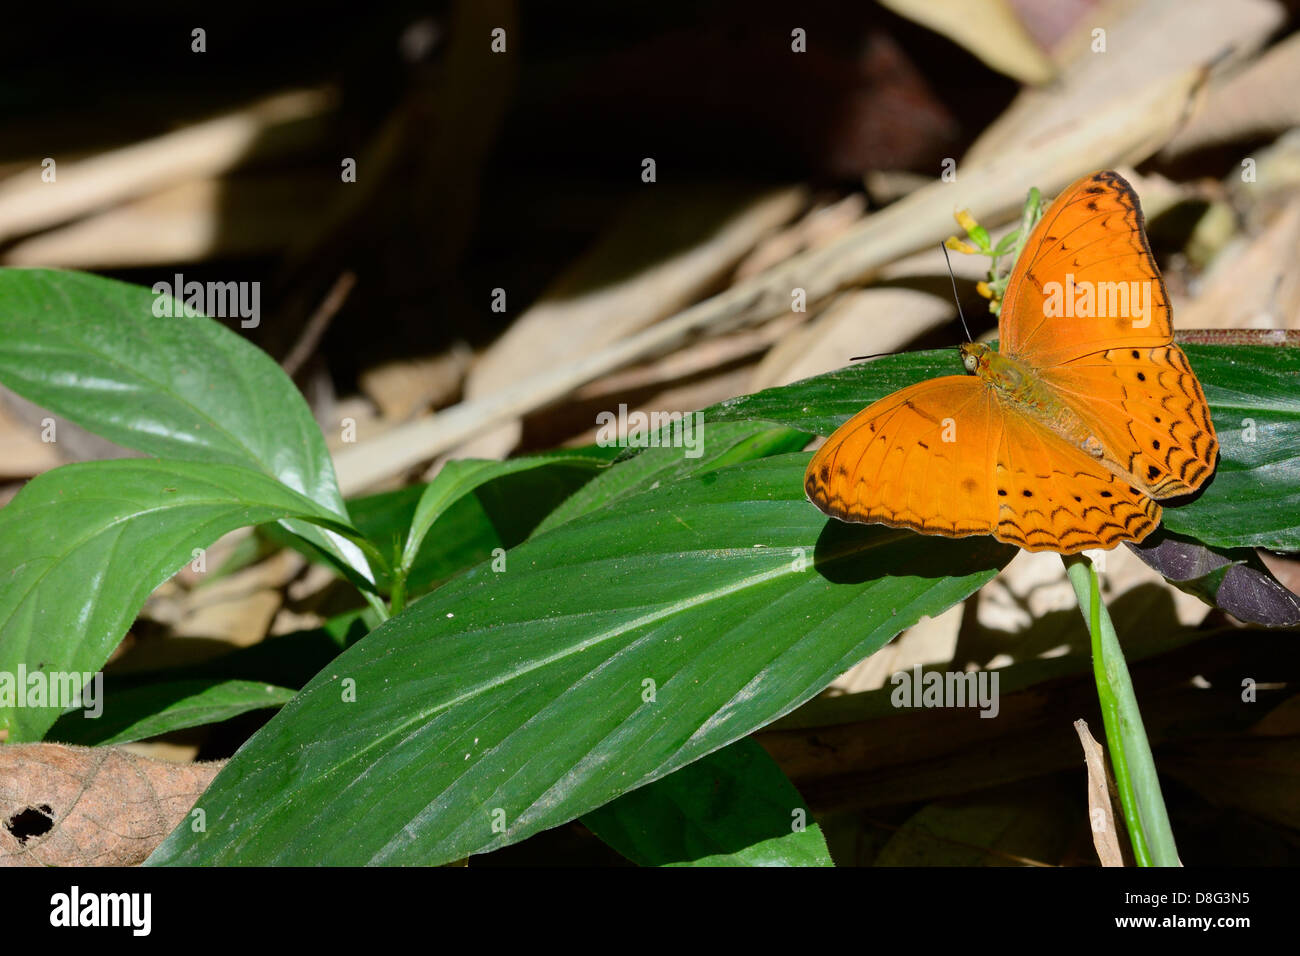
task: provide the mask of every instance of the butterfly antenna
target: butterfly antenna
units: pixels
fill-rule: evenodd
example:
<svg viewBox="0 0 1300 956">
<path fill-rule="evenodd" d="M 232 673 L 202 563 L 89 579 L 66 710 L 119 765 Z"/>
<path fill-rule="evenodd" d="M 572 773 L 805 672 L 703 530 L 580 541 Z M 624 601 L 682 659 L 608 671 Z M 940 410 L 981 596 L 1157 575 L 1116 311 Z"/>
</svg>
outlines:
<svg viewBox="0 0 1300 956">
<path fill-rule="evenodd" d="M 849 361 L 856 361 L 870 359 L 895 354 L 892 352 L 885 352 L 883 353 L 875 353 L 868 355 L 850 357 Z"/>
<path fill-rule="evenodd" d="M 943 252 L 949 273 L 954 295 L 954 300 L 959 313 L 960 319 L 967 336 L 968 341 L 973 341 L 963 313 L 955 281 L 955 275 L 952 269 L 946 246 L 941 241 L 940 246 Z"/>
</svg>

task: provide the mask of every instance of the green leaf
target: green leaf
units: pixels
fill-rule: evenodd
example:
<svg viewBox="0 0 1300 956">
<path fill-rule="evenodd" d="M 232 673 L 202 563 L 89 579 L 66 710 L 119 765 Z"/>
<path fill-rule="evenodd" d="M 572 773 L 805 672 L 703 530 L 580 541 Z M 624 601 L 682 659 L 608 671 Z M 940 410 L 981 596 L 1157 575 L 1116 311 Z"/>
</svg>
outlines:
<svg viewBox="0 0 1300 956">
<path fill-rule="evenodd" d="M 808 455 L 799 453 L 732 466 L 670 483 L 541 534 L 511 552 L 505 574 L 481 565 L 396 615 L 334 661 L 242 748 L 200 801 L 210 823 L 205 834 L 179 828 L 154 852 L 154 863 L 438 863 L 499 847 L 579 816 L 715 751 L 788 712 L 922 616 L 937 614 L 985 583 L 1016 552 L 987 538 L 936 540 L 897 530 L 830 522 L 803 497 L 802 478 Z M 346 702 L 344 678 L 355 680 L 356 702 Z M 643 701 L 647 680 L 655 682 L 655 702 Z"/>
<path fill-rule="evenodd" d="M 434 480 L 425 486 L 416 506 L 398 564 L 403 575 L 411 569 L 428 531 L 451 505 L 481 485 L 498 478 L 559 463 L 569 466 L 576 462 L 579 467 L 598 468 L 607 464 L 604 460 L 575 458 L 572 454 L 562 453 L 558 455 L 536 455 L 503 461 L 468 459 L 447 461 Z"/>
<path fill-rule="evenodd" d="M 1218 547 L 1261 547 L 1290 551 L 1300 550 L 1300 394 L 1295 386 L 1300 377 L 1300 348 L 1253 346 L 1219 347 L 1187 345 L 1183 347 L 1203 385 L 1220 443 L 1220 459 L 1212 482 L 1186 507 L 1165 508 L 1164 528 Z"/>
<path fill-rule="evenodd" d="M 1205 391 L 1220 442 L 1220 459 L 1214 477 L 1191 502 L 1173 501 L 1164 510 L 1164 528 L 1211 545 L 1223 547 L 1263 547 L 1288 551 L 1300 550 L 1300 398 L 1294 385 L 1300 378 L 1300 348 L 1258 346 L 1207 346 L 1190 344 L 1183 347 Z M 906 385 L 943 375 L 964 374 L 956 349 L 898 354 L 789 385 L 726 401 L 705 411 L 706 422 L 759 420 L 796 427 L 825 435 L 872 402 Z"/>
<path fill-rule="evenodd" d="M 706 424 L 703 430 L 703 454 L 697 458 L 686 457 L 681 449 L 666 446 L 647 448 L 619 462 L 619 467 L 607 469 L 577 491 L 543 520 L 537 530 L 543 532 L 624 498 L 679 478 L 728 465 L 801 449 L 812 439 L 806 432 L 788 428 L 773 428 L 761 422 L 724 423 Z"/>
<path fill-rule="evenodd" d="M 504 468 L 452 502 L 436 520 L 432 534 L 427 534 L 406 577 L 407 594 L 419 595 L 491 556 L 496 549 L 510 549 L 532 534 L 539 521 L 610 465 L 602 448 L 583 448 L 572 454 L 564 452 L 542 456 L 543 465 L 525 458 L 526 465 Z M 392 553 L 395 565 L 416 513 L 417 505 L 429 486 L 423 484 L 348 500 L 354 525 L 364 537 Z M 313 560 L 322 561 L 319 551 L 272 526 L 264 526 L 258 532 L 279 544 L 293 547 Z M 392 583 L 386 575 L 380 582 L 385 589 Z"/>
<path fill-rule="evenodd" d="M 0 268 L 0 382 L 39 405 L 117 443 L 158 457 L 239 465 L 274 477 L 345 521 L 347 516 L 324 439 L 307 405 L 291 380 L 268 355 L 209 317 L 157 316 L 153 308 L 160 299 L 150 289 L 86 274 L 56 270 Z M 335 533 L 301 522 L 288 526 L 330 554 L 362 586 L 373 579 L 369 561 L 356 544 Z"/>
<path fill-rule="evenodd" d="M 795 787 L 761 746 L 749 739 L 742 739 L 584 816 L 582 822 L 606 843 L 641 866 L 685 865 L 706 866 L 833 866 L 825 840 Z"/>
<path fill-rule="evenodd" d="M 141 686 L 106 695 L 102 716 L 89 718 L 80 710 L 62 715 L 45 736 L 52 741 L 90 746 L 119 744 L 136 741 L 182 729 L 220 722 L 250 711 L 281 706 L 291 699 L 295 690 L 258 682 L 238 681 L 172 681 Z"/>
<path fill-rule="evenodd" d="M 26 670 L 96 672 L 121 638 L 149 594 L 192 556 L 192 548 L 208 545 L 230 530 L 289 516 L 341 526 L 335 515 L 260 472 L 231 465 L 145 459 L 123 459 L 64 466 L 32 479 L 0 513 L 0 673 L 16 674 L 20 663 Z M 9 728 L 12 740 L 38 740 L 60 714 L 61 707 L 18 707 L 0 697 L 0 728 Z"/>
</svg>

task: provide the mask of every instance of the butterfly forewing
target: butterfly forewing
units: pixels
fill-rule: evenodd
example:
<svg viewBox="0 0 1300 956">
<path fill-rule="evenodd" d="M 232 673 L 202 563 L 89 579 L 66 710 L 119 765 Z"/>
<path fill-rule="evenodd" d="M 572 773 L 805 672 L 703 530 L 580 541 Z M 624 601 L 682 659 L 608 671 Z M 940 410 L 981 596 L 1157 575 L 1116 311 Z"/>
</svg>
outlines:
<svg viewBox="0 0 1300 956">
<path fill-rule="evenodd" d="M 1034 229 L 1009 279 L 999 322 L 999 350 L 1041 368 L 1057 365 L 1113 347 L 1155 347 L 1172 342 L 1172 323 L 1167 293 L 1147 243 L 1138 198 L 1127 181 L 1107 170 L 1079 180 L 1061 194 Z"/>
<path fill-rule="evenodd" d="M 878 401 L 842 425 L 815 454 L 805 475 L 805 488 L 811 500 L 826 513 L 846 521 L 883 524 L 951 536 L 992 532 L 996 522 L 989 490 L 990 463 L 1001 425 L 991 394 L 978 379 L 966 376 L 948 376 L 913 385 Z"/>
</svg>

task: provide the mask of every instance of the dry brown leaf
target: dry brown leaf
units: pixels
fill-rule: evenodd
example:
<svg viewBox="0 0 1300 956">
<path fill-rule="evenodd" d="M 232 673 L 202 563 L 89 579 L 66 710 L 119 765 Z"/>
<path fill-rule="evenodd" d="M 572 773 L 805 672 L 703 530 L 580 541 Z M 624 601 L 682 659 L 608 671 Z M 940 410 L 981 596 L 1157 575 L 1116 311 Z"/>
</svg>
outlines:
<svg viewBox="0 0 1300 956">
<path fill-rule="evenodd" d="M 900 15 L 930 28 L 970 51 L 990 67 L 1026 84 L 1041 84 L 1049 82 L 1054 76 L 1054 65 L 1031 37 L 1010 5 L 1004 0 L 881 0 L 882 4 Z"/>
<path fill-rule="evenodd" d="M 676 351 L 655 360 L 617 371 L 592 381 L 574 392 L 577 400 L 616 399 L 620 392 L 653 387 L 667 388 L 688 379 L 693 379 L 712 370 L 734 365 L 745 360 L 755 361 L 775 344 L 787 338 L 792 330 L 802 326 L 806 317 L 796 312 L 775 319 L 755 329 L 749 329 L 714 337 L 695 344 L 690 348 Z"/>
<path fill-rule="evenodd" d="M 934 617 L 924 617 L 914 626 L 906 630 L 895 639 L 845 672 L 828 686 L 827 692 L 830 696 L 865 692 L 882 688 L 894 674 L 910 671 L 914 666 L 946 665 L 951 662 L 956 648 L 965 608 L 963 601 Z"/>
<path fill-rule="evenodd" d="M 175 764 L 147 759 L 114 747 L 88 748 L 49 744 L 0 746 L 0 866 L 137 866 L 182 821 L 221 767 L 221 763 Z"/>
<path fill-rule="evenodd" d="M 1070 845 L 1076 841 L 1076 823 L 1071 813 L 1075 799 L 1064 779 L 1047 777 L 928 803 L 896 828 L 890 838 L 869 863 L 874 866 L 1046 866 L 1057 865 L 1068 854 Z"/>
<path fill-rule="evenodd" d="M 1294 593 L 1300 593 L 1300 559 L 1291 556 L 1275 555 L 1265 550 L 1258 550 L 1257 553 L 1268 569 L 1279 582 Z"/>
<path fill-rule="evenodd" d="M 748 392 L 790 383 L 848 365 L 850 356 L 902 350 L 919 335 L 952 319 L 957 312 L 951 298 L 939 298 L 914 289 L 881 287 L 848 292 L 829 305 L 811 324 L 794 330 L 765 357 L 748 384 Z"/>
<path fill-rule="evenodd" d="M 1084 752 L 1087 769 L 1089 817 L 1094 846 L 1103 867 L 1121 867 L 1125 865 L 1121 847 L 1104 751 L 1098 741 L 1091 735 L 1087 722 L 1081 718 L 1073 722 Z"/>
<path fill-rule="evenodd" d="M 998 576 L 978 592 L 977 619 L 981 627 L 963 643 L 964 662 L 968 660 L 989 667 L 1015 660 L 1056 657 L 1064 653 L 1088 654 L 1086 629 L 1082 626 L 1077 600 L 1058 555 L 1047 552 L 1032 553 L 1020 551 Z M 1204 602 L 1175 588 L 1129 550 L 1122 547 L 1095 553 L 1102 593 L 1119 634 L 1136 636 L 1154 633 L 1172 633 L 1201 624 L 1210 610 Z"/>
<path fill-rule="evenodd" d="M 1240 167 L 1227 177 L 1224 183 L 1235 207 L 1239 209 L 1247 226 L 1257 229 L 1271 220 L 1277 209 L 1300 190 L 1300 125 L 1280 136 L 1265 148 L 1253 150 L 1249 158 L 1255 161 L 1255 182 L 1246 182 L 1241 177 L 1244 166 Z"/>
<path fill-rule="evenodd" d="M 1300 696 L 1292 696 L 1277 706 L 1250 728 L 1251 735 L 1266 737 L 1284 736 L 1289 737 L 1300 736 Z M 1256 684 L 1256 691 L 1260 689 Z"/>
<path fill-rule="evenodd" d="M 0 385 L 0 406 L 4 407 L 7 416 L 30 434 L 40 438 L 48 423 L 53 420 L 52 441 L 49 446 L 61 463 L 122 457 L 136 454 L 57 415 L 52 415 L 49 411 Z"/>
<path fill-rule="evenodd" d="M 1258 50 L 1285 16 L 1279 5 L 1269 0 L 1147 0 L 1110 3 L 1081 17 L 1059 47 L 1056 58 L 1061 67 L 1059 80 L 1048 88 L 1024 90 L 1010 108 L 984 131 L 962 160 L 965 166 L 990 161 L 1039 137 L 1052 127 L 1076 123 L 1090 116 L 1102 104 L 1124 98 L 1140 97 L 1148 88 L 1186 70 L 1206 66 L 1226 51 L 1238 62 Z M 1104 52 L 1093 50 L 1099 38 L 1105 42 Z M 1161 139 L 1150 148 L 1161 148 L 1168 139 Z"/>
<path fill-rule="evenodd" d="M 1283 40 L 1237 74 L 1211 85 L 1203 107 L 1161 152 L 1161 159 L 1169 159 L 1197 149 L 1283 131 L 1300 124 L 1300 100 L 1294 93 L 1300 86 L 1300 33 Z"/>
<path fill-rule="evenodd" d="M 870 170 L 863 177 L 864 187 L 873 204 L 877 206 L 884 206 L 903 198 L 932 182 L 934 177 L 906 170 Z"/>
<path fill-rule="evenodd" d="M 1219 806 L 1235 807 L 1294 830 L 1300 826 L 1300 802 L 1295 799 L 1300 782 L 1300 735 L 1284 736 L 1246 736 L 1196 741 L 1163 748 L 1159 759 L 1160 771 L 1197 791 L 1211 802 Z"/>
<path fill-rule="evenodd" d="M 359 385 L 363 393 L 373 401 L 383 419 L 403 421 L 418 413 L 447 403 L 458 394 L 473 357 L 473 351 L 465 343 L 458 343 L 439 355 L 407 359 L 396 359 L 363 371 L 359 378 Z"/>
<path fill-rule="evenodd" d="M 581 402 L 569 402 L 567 408 L 582 416 L 579 420 L 571 422 L 570 432 L 563 444 L 576 447 L 597 441 L 600 430 L 591 423 L 599 412 L 617 408 L 620 403 L 626 401 L 630 415 L 639 411 L 647 414 L 680 412 L 686 414 L 742 393 L 754 367 L 752 363 L 736 368 L 726 368 L 699 379 L 680 380 L 640 399 L 630 400 L 626 392 L 602 392 L 596 397 L 587 397 Z M 542 444 L 553 444 L 544 435 L 540 440 Z M 435 472 L 432 468 L 426 479 Z"/>
<path fill-rule="evenodd" d="M 805 250 L 823 246 L 837 238 L 862 219 L 866 212 L 866 199 L 862 194 L 854 192 L 832 203 L 820 203 L 791 225 L 764 239 L 736 267 L 732 282 L 746 280 Z"/>
<path fill-rule="evenodd" d="M 14 478 L 29 478 L 64 463 L 54 443 L 40 440 L 41 429 L 35 429 L 19 421 L 7 412 L 4 405 L 0 403 L 0 480 Z"/>
<path fill-rule="evenodd" d="M 760 240 L 795 216 L 808 199 L 801 186 L 758 194 L 748 191 L 739 194 L 653 184 L 606 235 L 535 304 L 514 321 L 509 329 L 476 363 L 465 384 L 467 398 L 492 394 L 545 368 L 559 365 L 607 347 L 686 306 L 717 285 Z M 518 442 L 522 427 L 516 422 L 479 436 L 461 451 L 465 457 L 503 457 Z"/>
<path fill-rule="evenodd" d="M 1183 303 L 1174 298 L 1174 312 L 1181 328 L 1300 328 L 1300 274 L 1294 267 L 1300 246 L 1300 197 L 1296 197 L 1279 214 L 1261 235 L 1230 245 L 1220 254 L 1201 281 L 1198 293 L 1190 302 Z"/>
<path fill-rule="evenodd" d="M 184 182 L 20 240 L 8 248 L 0 259 L 5 265 L 56 267 L 75 269 L 118 269 L 198 262 L 214 259 L 266 255 L 286 248 L 299 234 L 316 232 L 331 193 L 329 180 L 306 170 L 287 175 L 228 179 L 207 179 Z"/>
<path fill-rule="evenodd" d="M 224 173 L 264 148 L 267 141 L 300 138 L 305 125 L 331 108 L 333 96 L 322 90 L 303 90 L 280 94 L 250 106 L 164 135 L 78 161 L 59 164 L 55 183 L 44 183 L 40 166 L 12 175 L 0 184 L 0 239 L 9 239 L 51 227 L 114 204 L 184 182 Z"/>
</svg>

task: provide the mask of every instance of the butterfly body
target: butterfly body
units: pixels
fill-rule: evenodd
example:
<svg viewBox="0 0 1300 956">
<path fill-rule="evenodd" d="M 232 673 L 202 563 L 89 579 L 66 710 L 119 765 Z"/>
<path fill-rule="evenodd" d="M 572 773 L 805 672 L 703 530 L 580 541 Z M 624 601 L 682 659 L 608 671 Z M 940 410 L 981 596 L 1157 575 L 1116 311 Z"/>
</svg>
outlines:
<svg viewBox="0 0 1300 956">
<path fill-rule="evenodd" d="M 1106 457 L 1104 445 L 1080 417 L 1043 380 L 1031 366 L 1011 356 L 1000 353 L 981 343 L 966 343 L 959 347 L 968 371 L 978 376 L 996 393 L 998 398 L 1041 424 L 1094 458 L 1105 461 Z M 1122 466 L 1118 473 L 1124 475 Z"/>
<path fill-rule="evenodd" d="M 1194 491 L 1211 475 L 1217 454 L 1217 441 L 1202 391 L 1183 354 L 1173 343 L 1168 297 L 1146 242 L 1136 195 L 1117 173 L 1102 172 L 1078 181 L 1061 195 L 1034 231 L 1007 284 L 1000 322 L 1000 352 L 977 342 L 960 346 L 966 376 L 948 376 L 910 386 L 873 404 L 841 426 L 815 454 L 804 477 L 808 497 L 823 511 L 841 520 L 883 524 L 952 537 L 986 533 L 1024 548 L 1069 553 L 1145 538 L 1158 524 L 1162 510 L 1155 500 Z M 1132 287 L 1118 314 L 1112 290 Z M 1079 307 L 1061 308 L 1061 290 Z"/>
</svg>

